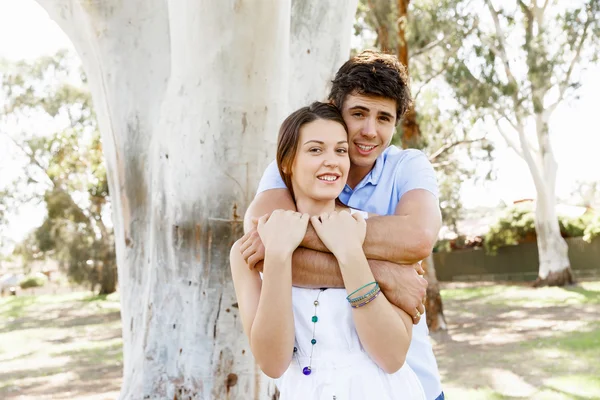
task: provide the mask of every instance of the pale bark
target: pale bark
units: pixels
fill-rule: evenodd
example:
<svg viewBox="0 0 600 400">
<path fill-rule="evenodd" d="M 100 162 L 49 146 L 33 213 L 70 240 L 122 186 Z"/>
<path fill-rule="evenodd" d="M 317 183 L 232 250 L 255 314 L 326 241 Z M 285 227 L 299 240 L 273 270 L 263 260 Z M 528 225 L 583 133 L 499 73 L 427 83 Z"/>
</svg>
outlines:
<svg viewBox="0 0 600 400">
<path fill-rule="evenodd" d="M 535 185 L 537 195 L 536 204 L 535 222 L 539 260 L 539 274 L 535 285 L 563 285 L 573 283 L 566 241 L 562 238 L 556 212 L 556 175 L 558 166 L 554 156 L 551 144 L 548 125 L 550 116 L 562 98 L 569 81 L 573 66 L 579 59 L 582 44 L 585 39 L 587 24 L 581 37 L 580 45 L 565 77 L 567 84 L 561 84 L 559 98 L 555 104 L 545 107 L 544 100 L 552 85 L 550 80 L 540 77 L 536 67 L 538 63 L 549 63 L 547 53 L 543 47 L 543 36 L 547 34 L 544 28 L 544 12 L 547 4 L 540 8 L 534 5 L 530 8 L 522 2 L 518 2 L 525 16 L 525 49 L 527 53 L 528 75 L 528 83 L 531 87 L 527 95 L 532 104 L 533 112 L 528 115 L 535 118 L 538 151 L 532 148 L 527 137 L 523 120 L 527 115 L 527 111 L 521 104 L 520 87 L 512 72 L 506 48 L 505 33 L 500 25 L 499 13 L 494 7 L 491 0 L 485 0 L 493 20 L 496 36 L 499 46 L 494 52 L 500 57 L 509 83 L 514 86 L 512 101 L 514 120 L 501 113 L 500 119 L 507 119 L 518 134 L 519 146 L 513 142 L 497 120 L 497 128 L 512 149 L 524 159 L 528 166 Z M 546 58 L 539 61 L 539 57 Z"/>
<path fill-rule="evenodd" d="M 291 64 L 289 99 L 291 110 L 297 109 L 314 101 L 326 101 L 330 86 L 330 82 L 338 68 L 349 58 L 352 29 L 358 0 L 292 0 L 291 41 L 290 46 Z"/>
<path fill-rule="evenodd" d="M 291 44 L 316 50 L 309 61 L 290 57 L 290 0 L 241 1 L 151 0 L 110 1 L 38 0 L 72 40 L 86 70 L 103 140 L 112 205 L 122 309 L 124 376 L 120 399 L 261 399 L 275 397 L 275 390 L 255 364 L 242 331 L 228 267 L 229 248 L 241 232 L 241 217 L 268 162 L 273 159 L 278 126 L 290 109 L 288 98 L 296 100 L 294 106 L 306 104 L 309 95 L 323 97 L 323 85 L 349 53 L 349 37 L 354 11 L 346 1 L 314 2 L 302 14 L 307 17 Z M 327 16 L 318 24 L 310 19 L 316 11 Z M 290 76 L 290 62 L 300 64 Z M 290 78 L 297 87 L 289 87 Z"/>
<path fill-rule="evenodd" d="M 542 282 L 555 285 L 573 284 L 570 268 L 570 263 L 568 255 L 568 247 L 566 241 L 562 238 L 556 212 L 556 199 L 555 188 L 558 165 L 554 157 L 548 130 L 547 113 L 538 113 L 536 120 L 536 127 L 541 159 L 541 163 L 544 179 L 543 184 L 536 185 L 537 193 L 535 226 L 536 230 L 539 259 L 539 275 L 538 284 Z"/>
</svg>

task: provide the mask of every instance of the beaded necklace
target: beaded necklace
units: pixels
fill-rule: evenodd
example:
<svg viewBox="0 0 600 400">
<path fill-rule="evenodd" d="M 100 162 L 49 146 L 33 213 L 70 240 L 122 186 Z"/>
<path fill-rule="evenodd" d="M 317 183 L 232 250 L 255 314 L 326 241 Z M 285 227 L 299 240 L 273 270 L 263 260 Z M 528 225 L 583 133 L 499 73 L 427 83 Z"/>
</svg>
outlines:
<svg viewBox="0 0 600 400">
<path fill-rule="evenodd" d="M 309 376 L 312 371 L 312 360 L 314 348 L 317 342 L 315 338 L 316 324 L 318 322 L 317 309 L 319 305 L 319 297 L 322 292 L 326 290 L 326 288 L 321 288 L 314 302 L 313 301 L 314 309 L 314 314 L 311 319 L 313 325 L 313 329 L 311 343 L 311 350 L 309 360 L 309 365 L 304 367 L 302 371 L 305 376 Z M 298 350 L 296 346 L 293 348 L 294 354 L 296 354 Z M 298 365 L 300 365 L 298 358 L 297 359 Z"/>
</svg>

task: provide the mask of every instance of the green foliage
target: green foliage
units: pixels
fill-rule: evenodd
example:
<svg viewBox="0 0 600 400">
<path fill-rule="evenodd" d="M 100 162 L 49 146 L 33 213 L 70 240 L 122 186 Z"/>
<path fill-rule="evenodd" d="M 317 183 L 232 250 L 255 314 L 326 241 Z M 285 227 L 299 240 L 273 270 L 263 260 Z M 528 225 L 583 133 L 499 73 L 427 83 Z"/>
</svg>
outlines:
<svg viewBox="0 0 600 400">
<path fill-rule="evenodd" d="M 409 69 L 417 121 L 420 133 L 416 141 L 413 137 L 411 143 L 403 142 L 402 124 L 398 125 L 392 144 L 417 148 L 428 154 L 437 172 L 440 191 L 440 203 L 444 224 L 456 231 L 456 224 L 461 215 L 460 186 L 474 174 L 475 165 L 466 166 L 461 160 L 466 157 L 478 164 L 479 170 L 487 170 L 482 164 L 489 162 L 492 149 L 487 140 L 473 140 L 470 134 L 471 127 L 478 115 L 447 106 L 452 100 L 441 98 L 438 92 L 428 89 L 428 83 L 435 81 L 439 84 L 447 68 L 455 66 L 456 55 L 464 40 L 474 28 L 477 19 L 465 11 L 466 2 L 462 0 L 445 0 L 436 2 L 427 0 L 412 0 L 408 9 L 408 20 L 399 19 L 398 3 L 385 0 L 360 0 L 356 16 L 355 33 L 366 47 L 376 47 L 396 54 L 399 42 L 399 26 L 404 23 L 409 57 Z M 475 96 L 491 97 L 466 85 L 465 91 Z M 489 50 L 481 46 L 480 50 L 493 57 Z M 439 104 L 445 104 L 445 109 L 441 109 Z"/>
<path fill-rule="evenodd" d="M 522 203 L 505 209 L 503 213 L 498 219 L 490 228 L 484 239 L 484 246 L 487 252 L 495 255 L 499 247 L 514 245 L 528 241 L 535 241 L 536 237 L 535 226 L 535 211 L 532 203 Z M 600 214 L 589 212 L 578 217 L 574 217 L 559 216 L 558 221 L 561 234 L 564 238 L 575 237 L 582 237 L 589 242 L 595 237 L 600 236 Z"/>
<path fill-rule="evenodd" d="M 592 217 L 587 222 L 586 226 L 583 233 L 583 239 L 588 242 L 590 242 L 596 238 L 600 236 L 600 213 Z"/>
<path fill-rule="evenodd" d="M 28 275 L 23 278 L 19 283 L 19 285 L 21 289 L 25 289 L 44 286 L 47 282 L 47 277 L 41 274 L 37 273 L 29 275 Z"/>
<path fill-rule="evenodd" d="M 2 88 L 7 101 L 2 121 L 39 118 L 44 118 L 53 129 L 50 133 L 40 134 L 34 131 L 24 131 L 12 138 L 16 148 L 25 156 L 24 173 L 12 184 L 11 197 L 15 210 L 20 205 L 30 201 L 41 202 L 46 206 L 47 214 L 42 224 L 15 249 L 25 262 L 48 257 L 58 261 L 60 266 L 68 273 L 70 280 L 80 283 L 87 281 L 93 284 L 103 281 L 101 292 L 106 293 L 114 292 L 116 281 L 101 279 L 101 274 L 105 272 L 112 276 L 115 268 L 114 239 L 112 228 L 104 223 L 110 208 L 110 203 L 100 135 L 92 106 L 90 94 L 85 86 L 86 78 L 79 68 L 75 68 L 72 56 L 65 52 L 60 52 L 53 57 L 44 57 L 32 63 L 21 62 L 11 66 L 2 77 Z M 25 187 L 30 191 L 27 196 L 20 195 Z"/>
<path fill-rule="evenodd" d="M 516 206 L 507 208 L 499 218 L 497 222 L 491 226 L 484 239 L 484 246 L 487 251 L 492 254 L 496 253 L 498 248 L 503 246 L 514 245 L 524 241 L 528 238 L 531 239 L 531 235 L 535 235 L 535 230 L 534 211 L 531 203 L 517 204 Z"/>
</svg>

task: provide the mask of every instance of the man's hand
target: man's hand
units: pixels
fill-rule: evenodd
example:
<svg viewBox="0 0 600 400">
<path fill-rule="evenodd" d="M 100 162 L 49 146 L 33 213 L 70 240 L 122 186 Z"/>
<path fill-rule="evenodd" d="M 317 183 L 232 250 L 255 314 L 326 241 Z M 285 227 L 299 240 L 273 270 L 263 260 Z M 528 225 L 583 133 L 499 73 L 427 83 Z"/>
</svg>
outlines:
<svg viewBox="0 0 600 400">
<path fill-rule="evenodd" d="M 244 259 L 248 265 L 251 270 L 255 268 L 256 264 L 264 260 L 265 254 L 265 248 L 256 228 L 254 228 L 246 234 L 240 239 L 240 250 Z"/>
<path fill-rule="evenodd" d="M 386 297 L 391 303 L 403 310 L 413 318 L 413 323 L 417 324 L 425 310 L 424 305 L 424 301 L 428 284 L 422 275 L 423 269 L 418 263 L 411 265 L 396 265 L 393 269 L 389 268 L 385 269 L 385 275 L 384 279 L 380 279 L 380 286 Z"/>
</svg>

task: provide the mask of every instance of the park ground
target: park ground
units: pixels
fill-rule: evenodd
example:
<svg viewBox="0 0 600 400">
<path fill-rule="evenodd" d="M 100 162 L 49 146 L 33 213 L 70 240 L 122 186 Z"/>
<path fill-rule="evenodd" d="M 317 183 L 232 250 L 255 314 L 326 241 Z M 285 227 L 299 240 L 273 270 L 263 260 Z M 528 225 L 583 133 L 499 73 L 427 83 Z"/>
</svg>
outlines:
<svg viewBox="0 0 600 400">
<path fill-rule="evenodd" d="M 486 283 L 449 283 L 441 285 L 445 312 L 449 331 L 431 334 L 448 400 L 503 399 L 600 399 L 600 281 L 589 281 L 572 287 L 532 289 L 524 285 L 505 285 Z M 87 292 L 64 292 L 55 294 L 22 294 L 16 297 L 0 297 L 0 398 L 8 400 L 45 399 L 59 400 L 66 399 L 95 400 L 116 399 L 121 382 L 122 354 L 118 293 L 108 296 L 94 296 Z"/>
</svg>

